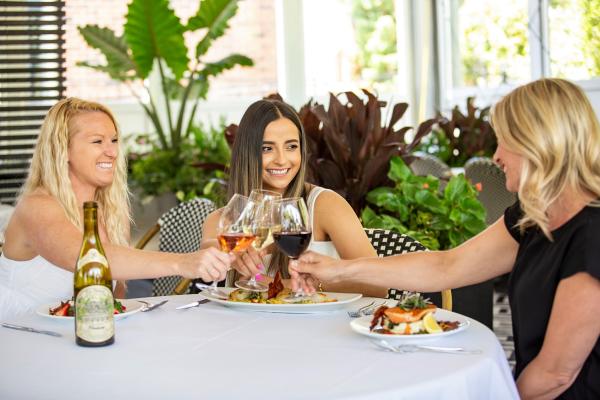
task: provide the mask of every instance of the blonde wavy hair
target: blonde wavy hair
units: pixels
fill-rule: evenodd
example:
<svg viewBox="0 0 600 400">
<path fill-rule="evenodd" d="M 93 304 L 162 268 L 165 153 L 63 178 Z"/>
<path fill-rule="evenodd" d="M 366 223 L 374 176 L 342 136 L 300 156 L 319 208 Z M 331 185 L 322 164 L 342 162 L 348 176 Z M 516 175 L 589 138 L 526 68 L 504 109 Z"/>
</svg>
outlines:
<svg viewBox="0 0 600 400">
<path fill-rule="evenodd" d="M 491 113 L 491 123 L 499 140 L 503 142 L 507 148 L 523 157 L 518 194 L 524 216 L 517 224 L 521 230 L 533 226 L 538 226 L 548 238 L 552 239 L 547 211 L 549 207 L 567 189 L 580 193 L 591 194 L 600 199 L 600 125 L 591 104 L 581 88 L 566 80 L 554 78 L 538 80 L 515 89 L 494 106 Z M 600 206 L 595 200 L 591 205 Z"/>
<path fill-rule="evenodd" d="M 44 189 L 60 203 L 69 221 L 73 223 L 77 228 L 83 231 L 82 211 L 74 194 L 69 176 L 68 151 L 71 137 L 74 133 L 72 123 L 73 117 L 88 112 L 101 112 L 107 115 L 112 121 L 119 136 L 120 134 L 114 117 L 108 108 L 98 103 L 83 100 L 76 98 L 67 98 L 56 103 L 48 112 L 43 122 L 34 152 L 28 176 L 22 190 L 21 196 L 29 194 L 39 188 Z M 130 219 L 130 210 L 129 195 L 127 187 L 127 172 L 125 155 L 119 145 L 116 161 L 116 166 L 113 183 L 96 191 L 94 200 L 99 203 L 99 223 L 105 227 L 110 242 L 119 245 L 128 245 L 128 235 Z"/>
</svg>

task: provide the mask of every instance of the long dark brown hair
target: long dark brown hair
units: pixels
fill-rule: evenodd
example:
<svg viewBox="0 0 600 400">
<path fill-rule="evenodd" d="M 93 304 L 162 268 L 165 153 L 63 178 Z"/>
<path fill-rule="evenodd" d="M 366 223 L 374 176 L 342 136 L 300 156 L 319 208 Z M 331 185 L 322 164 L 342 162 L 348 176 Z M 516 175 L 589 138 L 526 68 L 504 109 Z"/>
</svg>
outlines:
<svg viewBox="0 0 600 400">
<path fill-rule="evenodd" d="M 307 158 L 307 149 L 305 133 L 299 117 L 293 108 L 282 101 L 271 99 L 264 99 L 255 102 L 248 107 L 241 120 L 237 131 L 232 149 L 231 165 L 228 186 L 228 200 L 236 193 L 248 196 L 253 189 L 263 189 L 262 172 L 263 168 L 262 161 L 262 148 L 265 129 L 270 123 L 284 117 L 291 121 L 298 129 L 300 142 L 301 162 L 299 170 L 286 189 L 282 197 L 305 197 L 305 182 Z M 280 270 L 285 278 L 289 277 L 287 269 L 288 258 L 277 249 L 273 253 L 268 269 L 269 273 Z"/>
</svg>

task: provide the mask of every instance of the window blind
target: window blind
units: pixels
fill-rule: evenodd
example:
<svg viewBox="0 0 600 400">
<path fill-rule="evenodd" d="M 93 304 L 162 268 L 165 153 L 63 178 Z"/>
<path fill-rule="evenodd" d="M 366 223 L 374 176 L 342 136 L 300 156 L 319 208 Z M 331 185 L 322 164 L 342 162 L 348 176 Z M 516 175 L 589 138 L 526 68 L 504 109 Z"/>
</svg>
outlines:
<svg viewBox="0 0 600 400">
<path fill-rule="evenodd" d="M 65 89 L 65 52 L 64 48 L 65 22 L 65 1 L 0 1 L 0 203 L 13 204 L 25 179 L 41 124 L 48 109 L 58 100 L 64 97 Z"/>
</svg>

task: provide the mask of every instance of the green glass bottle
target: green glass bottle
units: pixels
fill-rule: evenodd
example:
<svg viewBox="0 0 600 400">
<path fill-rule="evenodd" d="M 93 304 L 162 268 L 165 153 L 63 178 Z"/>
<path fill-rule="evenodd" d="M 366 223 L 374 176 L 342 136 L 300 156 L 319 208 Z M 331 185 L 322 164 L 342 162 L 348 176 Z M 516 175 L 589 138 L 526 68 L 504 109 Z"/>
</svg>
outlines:
<svg viewBox="0 0 600 400">
<path fill-rule="evenodd" d="M 75 323 L 76 344 L 83 346 L 105 346 L 114 343 L 114 301 L 112 289 L 112 279 L 110 269 L 98 233 L 97 211 L 98 207 L 97 202 L 84 202 L 84 227 L 83 240 L 74 275 Z"/>
</svg>

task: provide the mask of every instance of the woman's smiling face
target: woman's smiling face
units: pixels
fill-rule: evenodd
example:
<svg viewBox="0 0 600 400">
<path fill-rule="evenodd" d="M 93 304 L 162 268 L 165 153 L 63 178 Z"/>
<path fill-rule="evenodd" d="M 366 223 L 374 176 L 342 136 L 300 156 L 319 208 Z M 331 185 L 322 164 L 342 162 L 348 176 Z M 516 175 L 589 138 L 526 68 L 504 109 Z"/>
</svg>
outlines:
<svg viewBox="0 0 600 400">
<path fill-rule="evenodd" d="M 118 153 L 118 138 L 116 129 L 110 117 L 103 112 L 96 111 L 82 113 L 73 117 L 68 127 L 74 131 L 71 135 L 68 151 L 69 173 L 72 184 L 78 187 L 89 187 L 95 189 L 107 186 L 112 183 L 116 167 L 116 160 Z"/>
<path fill-rule="evenodd" d="M 286 118 L 282 117 L 269 123 L 265 129 L 263 137 L 262 152 L 262 173 L 263 187 L 283 194 L 300 169 L 301 163 L 300 133 L 294 123 Z"/>
</svg>

